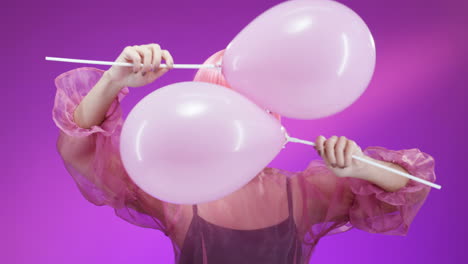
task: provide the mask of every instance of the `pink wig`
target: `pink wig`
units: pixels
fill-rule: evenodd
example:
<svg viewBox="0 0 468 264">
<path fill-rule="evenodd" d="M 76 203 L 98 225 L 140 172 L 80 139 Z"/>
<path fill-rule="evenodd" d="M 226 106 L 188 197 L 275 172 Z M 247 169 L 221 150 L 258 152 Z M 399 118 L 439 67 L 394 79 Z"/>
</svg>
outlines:
<svg viewBox="0 0 468 264">
<path fill-rule="evenodd" d="M 197 71 L 193 81 L 206 82 L 211 83 L 223 86 L 234 90 L 228 83 L 224 77 L 219 69 L 202 68 Z M 220 50 L 214 54 L 209 57 L 203 64 L 217 64 L 221 63 L 223 55 L 225 50 Z M 281 122 L 281 115 L 271 112 L 272 115 Z"/>
</svg>

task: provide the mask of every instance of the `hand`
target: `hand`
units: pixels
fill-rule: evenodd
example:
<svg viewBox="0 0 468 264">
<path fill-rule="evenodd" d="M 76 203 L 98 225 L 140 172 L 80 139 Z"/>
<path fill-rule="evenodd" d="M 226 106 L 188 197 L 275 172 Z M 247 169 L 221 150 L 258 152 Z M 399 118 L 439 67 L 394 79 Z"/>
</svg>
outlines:
<svg viewBox="0 0 468 264">
<path fill-rule="evenodd" d="M 361 157 L 365 157 L 360 148 L 354 140 L 350 140 L 343 136 L 339 138 L 337 136 L 333 136 L 328 139 L 322 136 L 318 136 L 315 143 L 316 144 L 315 148 L 320 156 L 323 158 L 328 168 L 334 172 L 339 177 L 351 177 L 363 174 L 362 170 L 366 167 L 366 163 L 352 158 L 352 155 Z"/>
<path fill-rule="evenodd" d="M 133 67 L 112 65 L 112 67 L 107 71 L 111 81 L 123 87 L 138 87 L 146 85 L 154 81 L 173 68 L 173 59 L 168 50 L 162 50 L 158 44 L 147 44 L 149 45 L 133 46 L 127 46 L 114 62 L 122 62 L 133 63 Z M 159 68 L 162 59 L 164 59 L 169 68 Z M 141 65 L 143 62 L 143 68 Z"/>
</svg>

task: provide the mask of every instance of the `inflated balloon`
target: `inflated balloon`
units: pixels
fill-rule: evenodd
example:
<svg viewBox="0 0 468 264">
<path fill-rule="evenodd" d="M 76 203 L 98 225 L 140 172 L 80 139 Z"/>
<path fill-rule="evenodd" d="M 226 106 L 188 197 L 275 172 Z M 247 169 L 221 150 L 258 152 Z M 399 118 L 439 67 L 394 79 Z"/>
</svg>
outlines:
<svg viewBox="0 0 468 264">
<path fill-rule="evenodd" d="M 181 82 L 158 89 L 141 100 L 130 112 L 122 128 L 120 150 L 124 166 L 131 179 L 143 190 L 158 199 L 173 203 L 184 204 L 200 203 L 218 199 L 235 191 L 253 179 L 268 163 L 272 161 L 286 143 L 286 132 L 277 120 L 239 93 L 214 84 L 198 82 Z"/>
<path fill-rule="evenodd" d="M 375 47 L 372 35 L 363 20 L 349 8 L 335 1 L 323 0 L 295 0 L 282 3 L 264 12 L 240 32 L 227 47 L 222 63 L 223 73 L 232 87 L 256 103 L 283 116 L 300 119 L 313 119 L 328 116 L 343 110 L 359 98 L 369 83 L 375 68 Z"/>
</svg>

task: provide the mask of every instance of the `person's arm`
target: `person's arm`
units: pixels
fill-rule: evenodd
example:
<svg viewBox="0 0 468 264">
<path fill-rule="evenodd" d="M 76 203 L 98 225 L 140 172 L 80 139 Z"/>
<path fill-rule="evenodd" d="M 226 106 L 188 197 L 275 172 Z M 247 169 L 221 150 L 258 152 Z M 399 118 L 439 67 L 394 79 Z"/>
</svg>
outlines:
<svg viewBox="0 0 468 264">
<path fill-rule="evenodd" d="M 408 184 L 409 179 L 401 176 L 394 173 L 352 158 L 352 155 L 356 155 L 362 158 L 376 162 L 388 167 L 396 169 L 403 172 L 408 173 L 406 169 L 396 163 L 379 160 L 363 154 L 360 147 L 352 140 L 350 140 L 343 136 L 339 138 L 337 136 L 333 136 L 328 139 L 320 135 L 316 140 L 316 149 L 320 156 L 323 157 L 325 162 L 331 171 L 340 177 L 350 177 L 365 180 L 378 186 L 388 192 L 395 192 L 402 188 Z"/>
<path fill-rule="evenodd" d="M 371 158 L 392 166 L 398 166 L 405 171 L 414 176 L 435 183 L 434 159 L 428 154 L 416 149 L 391 150 L 381 147 L 368 147 L 361 153 L 360 148 L 352 142 L 347 149 L 347 143 L 344 138 L 339 144 L 337 140 L 331 140 L 329 144 L 317 139 L 316 145 L 323 159 L 319 160 L 313 160 L 304 171 L 298 172 L 293 180 L 297 195 L 303 209 L 299 222 L 299 226 L 302 234 L 309 238 L 311 243 L 316 243 L 322 236 L 346 231 L 354 227 L 367 232 L 391 235 L 406 235 L 412 222 L 429 194 L 431 188 L 424 184 L 411 180 L 404 184 L 390 180 L 378 185 L 374 182 L 362 179 L 368 177 L 363 174 L 355 176 L 360 171 L 365 171 L 374 177 L 385 177 L 392 176 L 396 179 L 400 175 L 388 175 L 382 170 L 366 170 L 363 162 L 346 161 L 346 156 L 352 154 Z M 335 157 L 329 157 L 329 153 L 336 153 Z"/>
<path fill-rule="evenodd" d="M 110 106 L 124 86 L 113 81 L 110 77 L 108 71 L 106 71 L 95 85 L 83 99 L 75 110 L 74 113 L 74 120 L 79 127 L 88 129 L 92 127 L 92 126 L 101 125 Z"/>
<path fill-rule="evenodd" d="M 77 125 L 83 128 L 90 128 L 103 122 L 106 113 L 120 91 L 124 87 L 138 87 L 146 85 L 156 80 L 173 67 L 173 59 L 170 53 L 166 50 L 162 50 L 158 44 L 150 44 L 139 46 L 129 46 L 125 48 L 115 62 L 130 62 L 134 64 L 133 67 L 113 66 L 107 71 L 103 75 L 91 90 L 83 99 L 77 108 L 74 112 L 74 118 Z M 162 59 L 164 58 L 169 68 L 159 68 Z"/>
<path fill-rule="evenodd" d="M 55 80 L 57 91 L 53 111 L 53 119 L 59 129 L 59 135 L 57 141 L 57 149 L 63 161 L 65 167 L 74 180 L 82 195 L 90 202 L 98 206 L 107 205 L 113 207 L 118 216 L 135 225 L 159 229 L 167 234 L 164 210 L 166 204 L 159 200 L 148 196 L 130 179 L 123 166 L 120 156 L 119 147 L 120 135 L 123 122 L 120 103 L 129 91 L 128 86 L 138 87 L 153 81 L 168 70 L 157 69 L 153 72 L 145 75 L 138 71 L 134 73 L 131 67 L 112 68 L 107 71 L 89 67 L 83 67 L 60 74 Z M 140 56 L 136 48 L 126 48 L 117 61 L 127 60 L 126 56 Z M 151 60 L 142 58 L 132 60 L 139 65 L 143 59 L 145 67 L 151 65 Z M 148 47 L 143 53 L 148 58 L 153 57 L 146 54 L 152 53 Z M 153 52 L 157 56 L 168 52 Z M 171 58 L 166 56 L 166 63 L 171 62 Z"/>
<path fill-rule="evenodd" d="M 396 192 L 408 184 L 409 180 L 408 178 L 398 175 L 394 173 L 366 163 L 360 171 L 355 173 L 353 177 L 360 179 L 365 180 L 378 186 L 388 192 Z M 371 158 L 372 157 L 365 156 L 364 158 L 380 164 L 400 171 L 409 174 L 409 172 L 401 166 L 395 163 L 383 161 Z"/>
</svg>

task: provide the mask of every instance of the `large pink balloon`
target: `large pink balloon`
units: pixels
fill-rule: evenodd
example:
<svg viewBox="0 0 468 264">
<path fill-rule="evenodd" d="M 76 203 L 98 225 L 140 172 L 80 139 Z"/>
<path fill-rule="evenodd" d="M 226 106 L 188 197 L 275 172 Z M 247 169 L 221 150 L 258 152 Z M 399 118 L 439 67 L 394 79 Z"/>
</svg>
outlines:
<svg viewBox="0 0 468 264">
<path fill-rule="evenodd" d="M 375 65 L 375 48 L 372 36 L 364 21 L 352 10 L 337 2 L 326 0 L 294 0 L 282 3 L 264 12 L 240 32 L 227 47 L 222 63 L 223 73 L 232 87 L 261 106 L 286 117 L 301 119 L 313 119 L 328 116 L 343 110 L 354 102 L 365 90 L 371 79 Z"/>
<path fill-rule="evenodd" d="M 243 96 L 236 92 L 221 86 L 199 82 L 181 82 L 158 89 L 141 100 L 130 112 L 122 128 L 120 151 L 124 166 L 132 180 L 147 193 L 161 200 L 181 204 L 194 204 L 218 199 L 240 188 L 256 176 L 280 151 L 286 142 L 286 133 L 280 122 Z"/>
</svg>

